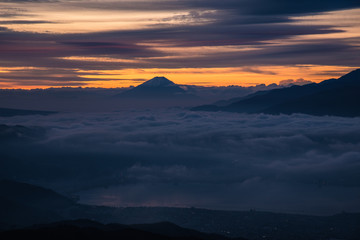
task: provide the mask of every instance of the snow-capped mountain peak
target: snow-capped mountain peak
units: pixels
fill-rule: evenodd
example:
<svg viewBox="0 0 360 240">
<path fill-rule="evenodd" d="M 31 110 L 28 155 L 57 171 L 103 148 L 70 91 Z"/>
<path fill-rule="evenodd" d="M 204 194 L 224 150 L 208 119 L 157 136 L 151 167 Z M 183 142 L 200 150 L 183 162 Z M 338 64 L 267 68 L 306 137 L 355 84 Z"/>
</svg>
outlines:
<svg viewBox="0 0 360 240">
<path fill-rule="evenodd" d="M 150 80 L 147 81 L 138 86 L 139 87 L 164 87 L 175 86 L 177 85 L 173 82 L 164 77 L 160 76 L 159 77 L 155 77 Z"/>
</svg>

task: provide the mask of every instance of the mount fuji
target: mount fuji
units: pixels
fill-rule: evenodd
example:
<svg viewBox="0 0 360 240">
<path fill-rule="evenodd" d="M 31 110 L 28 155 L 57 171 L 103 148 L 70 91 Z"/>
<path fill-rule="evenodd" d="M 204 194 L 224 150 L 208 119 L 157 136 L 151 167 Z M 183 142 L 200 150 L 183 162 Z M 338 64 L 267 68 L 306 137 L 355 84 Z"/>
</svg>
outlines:
<svg viewBox="0 0 360 240">
<path fill-rule="evenodd" d="M 161 76 L 159 76 L 153 78 L 152 79 L 145 82 L 139 85 L 137 88 L 152 87 L 169 87 L 178 86 L 175 83 L 169 80 L 165 77 Z"/>
<path fill-rule="evenodd" d="M 126 98 L 145 99 L 150 99 L 179 98 L 189 97 L 193 95 L 188 94 L 185 90 L 178 85 L 164 77 L 155 77 L 133 88 L 118 95 L 118 96 Z"/>
</svg>

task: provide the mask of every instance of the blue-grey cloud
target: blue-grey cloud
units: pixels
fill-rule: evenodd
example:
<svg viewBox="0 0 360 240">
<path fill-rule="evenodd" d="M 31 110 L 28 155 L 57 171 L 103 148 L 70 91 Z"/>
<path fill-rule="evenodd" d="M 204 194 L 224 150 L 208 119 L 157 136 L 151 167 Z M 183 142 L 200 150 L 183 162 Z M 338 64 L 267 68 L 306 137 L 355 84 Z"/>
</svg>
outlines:
<svg viewBox="0 0 360 240">
<path fill-rule="evenodd" d="M 302 115 L 252 115 L 225 113 L 196 113 L 173 109 L 165 111 L 126 111 L 104 114 L 62 114 L 40 117 L 14 117 L 1 120 L 8 125 L 41 126 L 47 130 L 47 135 L 27 143 L 2 145 L 2 176 L 34 182 L 63 191 L 80 192 L 83 201 L 100 204 L 127 205 L 145 205 L 190 206 L 235 209 L 259 208 L 269 210 L 304 211 L 308 213 L 334 213 L 342 210 L 358 211 L 360 156 L 359 118 L 317 117 Z"/>
</svg>

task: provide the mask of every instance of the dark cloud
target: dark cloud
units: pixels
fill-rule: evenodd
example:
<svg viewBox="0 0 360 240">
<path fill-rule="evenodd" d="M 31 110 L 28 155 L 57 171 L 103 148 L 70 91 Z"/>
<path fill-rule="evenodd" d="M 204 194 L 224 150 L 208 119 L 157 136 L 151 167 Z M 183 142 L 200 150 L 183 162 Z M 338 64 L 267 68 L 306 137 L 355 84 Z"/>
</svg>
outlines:
<svg viewBox="0 0 360 240">
<path fill-rule="evenodd" d="M 257 68 L 245 67 L 241 68 L 242 71 L 247 72 L 256 73 L 263 74 L 272 75 L 276 75 L 276 73 L 271 71 L 264 71 Z"/>
<path fill-rule="evenodd" d="M 128 47 L 125 45 L 121 45 L 117 43 L 105 42 L 62 42 L 65 44 L 73 45 L 81 47 L 107 47 L 111 46 Z"/>
<path fill-rule="evenodd" d="M 25 9 L 15 8 L 13 7 L 12 9 L 11 7 L 9 8 L 4 7 L 0 9 L 0 17 L 7 18 L 12 18 L 22 16 L 22 17 L 27 16 L 28 16 Z"/>
<path fill-rule="evenodd" d="M 241 13 L 245 13 L 259 15 L 276 15 L 303 14 L 312 13 L 336 10 L 353 8 L 360 7 L 360 3 L 358 1 L 350 0 L 341 1 L 331 0 L 330 1 L 320 0 L 315 1 L 307 0 L 299 2 L 295 1 L 277 0 L 273 0 L 269 1 L 265 0 L 239 0 L 241 1 L 234 0 L 220 1 L 212 0 L 208 1 L 184 1 L 191 6 L 200 7 L 205 7 L 217 9 L 222 9 L 235 10 Z"/>
<path fill-rule="evenodd" d="M 103 42 L 91 41 L 93 42 L 85 41 L 87 42 L 81 41 L 69 41 L 67 42 L 62 42 L 62 44 L 74 46 L 77 47 L 72 51 L 75 51 L 71 54 L 77 55 L 75 54 L 88 55 L 119 55 L 119 57 L 126 57 L 127 55 L 131 57 L 142 57 L 149 56 L 152 52 L 155 56 L 156 51 L 152 50 L 148 47 L 137 45 L 135 41 L 135 45 L 129 41 L 124 43 L 120 42 Z M 76 49 L 85 51 L 82 53 L 75 53 Z M 86 38 L 84 35 L 82 38 Z"/>
<path fill-rule="evenodd" d="M 59 2 L 59 0 L 0 0 L 0 2 L 16 3 L 46 3 Z"/>
<path fill-rule="evenodd" d="M 187 64 L 195 66 L 202 64 L 205 66 L 217 67 L 215 66 L 224 67 L 230 63 L 234 65 L 243 66 L 257 66 L 260 62 L 265 65 L 294 65 L 299 64 L 330 65 L 336 66 L 339 62 L 347 66 L 358 67 L 357 61 L 354 61 L 359 57 L 353 52 L 358 52 L 359 48 L 337 38 L 335 41 L 331 40 L 324 40 L 320 41 L 316 40 L 310 40 L 285 46 L 275 46 L 269 45 L 263 47 L 259 46 L 260 49 L 241 53 L 212 53 L 205 56 L 188 59 Z M 222 60 L 217 62 L 212 59 L 220 59 Z M 330 56 L 327 54 L 331 52 Z"/>
<path fill-rule="evenodd" d="M 34 20 L 13 20 L 9 21 L 0 21 L 0 24 L 5 24 L 3 25 L 12 24 L 42 24 L 53 23 L 57 23 L 55 22 L 50 21 Z"/>
<path fill-rule="evenodd" d="M 277 25 L 257 24 L 257 26 L 245 24 L 224 24 L 220 22 L 202 26 L 174 26 L 166 28 L 159 28 L 144 30 L 122 31 L 114 32 L 89 34 L 94 38 L 105 37 L 113 38 L 121 36 L 124 39 L 137 39 L 142 42 L 167 41 L 175 46 L 181 47 L 202 46 L 213 46 L 236 45 L 247 45 L 252 44 L 257 45 L 262 45 L 264 41 L 268 41 L 276 39 L 282 39 L 294 36 L 315 34 L 339 33 L 343 30 L 337 30 L 324 26 L 307 26 Z"/>
<path fill-rule="evenodd" d="M 319 0 L 313 1 L 307 0 L 299 2 L 291 2 L 284 0 L 228 0 L 224 1 L 208 0 L 197 0 L 199 1 L 187 0 L 182 1 L 178 0 L 163 1 L 155 0 L 153 1 L 123 1 L 119 2 L 113 1 L 105 1 L 100 3 L 95 1 L 86 4 L 88 8 L 102 9 L 127 10 L 131 11 L 135 10 L 150 11 L 187 10 L 191 9 L 196 10 L 203 10 L 207 9 L 232 11 L 240 14 L 255 15 L 278 15 L 301 14 L 316 13 L 320 12 L 347 9 L 360 7 L 360 4 L 355 0 L 346 0 L 342 1 L 330 0 L 331 1 Z M 83 6 L 83 1 L 73 1 L 68 3 L 74 6 Z"/>
<path fill-rule="evenodd" d="M 92 37 L 85 34 L 81 35 L 72 35 L 50 34 L 12 31 L 7 28 L 2 28 L 0 32 L 0 53 L 1 51 L 0 61 L 3 67 L 14 67 L 33 66 L 36 68 L 50 68 L 46 70 L 25 69 L 23 72 L 13 70 L 11 74 L 1 72 L 0 77 L 5 81 L 15 81 L 21 79 L 25 79 L 33 80 L 37 78 L 40 80 L 44 77 L 44 73 L 48 73 L 49 84 L 53 79 L 65 82 L 83 80 L 74 73 L 73 69 L 119 69 L 131 66 L 129 63 L 109 62 L 102 62 L 81 60 L 73 61 L 63 59 L 61 58 L 73 56 L 106 57 L 112 56 L 116 58 L 127 59 L 132 59 L 136 57 L 142 57 L 163 56 L 164 54 L 149 47 L 137 45 L 137 41 L 130 40 L 126 40 L 118 42 L 110 41 L 87 41 Z M 56 79 L 51 75 L 57 75 Z"/>
<path fill-rule="evenodd" d="M 288 85 L 302 85 L 314 83 L 312 82 L 301 78 L 299 79 L 295 79 L 297 80 L 291 79 L 281 80 L 279 83 L 279 85 L 287 86 Z"/>
<path fill-rule="evenodd" d="M 81 68 L 97 68 L 111 69 L 116 65 L 120 67 L 179 67 L 238 66 L 240 62 L 252 64 L 252 59 L 257 60 L 257 64 L 266 64 L 268 56 L 272 58 L 271 62 L 289 63 L 289 59 L 301 64 L 302 55 L 317 55 L 318 60 L 315 64 L 324 64 L 328 61 L 337 59 L 330 59 L 321 53 L 329 51 L 345 56 L 349 52 L 357 50 L 349 44 L 336 40 L 314 44 L 298 43 L 286 46 L 267 46 L 263 41 L 269 41 L 273 39 L 288 38 L 292 36 L 340 32 L 323 26 L 315 26 L 309 27 L 301 26 L 257 25 L 256 27 L 248 25 L 233 25 L 226 26 L 220 23 L 203 26 L 182 26 L 144 30 L 122 31 L 81 34 L 41 34 L 6 31 L 0 33 L 3 40 L 0 44 L 1 55 L 0 60 L 2 59 L 11 66 L 12 64 L 23 65 L 27 62 L 37 63 L 39 67 L 59 66 L 64 67 L 71 65 Z M 168 56 L 173 54 L 156 50 L 148 46 L 140 45 L 140 43 L 153 43 L 158 41 L 178 47 L 207 46 L 218 46 L 229 45 L 238 46 L 251 44 L 257 46 L 261 49 L 242 53 L 237 52 L 227 53 L 206 54 L 202 57 L 194 57 L 190 56 L 184 61 L 176 59 L 152 59 L 143 63 L 94 63 L 83 61 L 70 62 L 53 58 L 72 56 L 109 56 L 117 58 L 156 57 Z M 346 58 L 350 61 L 354 63 L 353 59 Z M 24 43 L 23 39 L 28 39 Z M 312 58 L 308 61 L 317 59 Z"/>
<path fill-rule="evenodd" d="M 310 213 L 334 213 L 342 210 L 351 211 L 359 211 L 358 205 L 360 160 L 360 130 L 357 118 L 313 117 L 305 115 L 280 116 L 260 115 L 249 115 L 226 113 L 196 113 L 179 110 L 161 111 L 130 111 L 114 113 L 90 114 L 62 114 L 40 117 L 15 117 L 1 120 L 7 124 L 18 124 L 28 126 L 41 126 L 47 130 L 47 136 L 27 144 L 10 144 L 2 146 L 3 164 L 7 168 L 1 172 L 2 176 L 25 180 L 56 188 L 61 191 L 81 192 L 83 201 L 121 205 L 145 205 L 190 206 L 235 209 L 259 208 L 270 210 L 304 211 Z"/>
</svg>

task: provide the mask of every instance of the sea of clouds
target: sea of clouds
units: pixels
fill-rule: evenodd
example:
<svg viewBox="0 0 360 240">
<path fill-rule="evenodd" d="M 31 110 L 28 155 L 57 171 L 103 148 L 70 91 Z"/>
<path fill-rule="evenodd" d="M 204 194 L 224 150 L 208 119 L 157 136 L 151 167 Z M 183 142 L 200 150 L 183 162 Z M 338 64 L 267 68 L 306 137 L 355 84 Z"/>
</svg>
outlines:
<svg viewBox="0 0 360 240">
<path fill-rule="evenodd" d="M 173 108 L 164 110 L 123 111 L 107 113 L 62 113 L 46 116 L 20 116 L 8 118 L 0 118 L 0 123 L 7 125 L 0 128 L 1 154 L 1 164 L 0 177 L 24 181 L 52 188 L 62 193 L 79 195 L 80 201 L 84 203 L 117 206 L 155 206 L 194 207 L 242 210 L 255 209 L 272 211 L 323 214 L 329 214 L 345 211 L 360 211 L 360 118 L 320 117 L 299 114 L 291 115 L 244 114 L 215 112 L 193 112 L 182 109 Z M 15 125 L 26 126 L 25 130 Z"/>
</svg>

